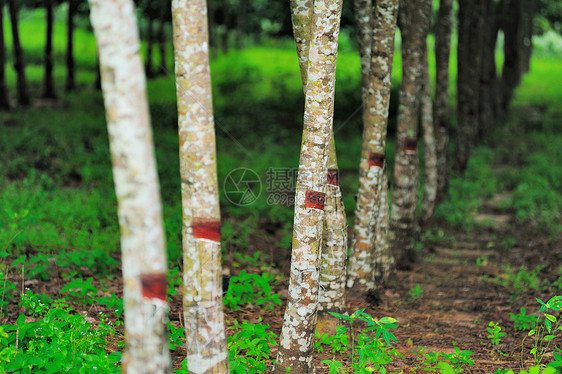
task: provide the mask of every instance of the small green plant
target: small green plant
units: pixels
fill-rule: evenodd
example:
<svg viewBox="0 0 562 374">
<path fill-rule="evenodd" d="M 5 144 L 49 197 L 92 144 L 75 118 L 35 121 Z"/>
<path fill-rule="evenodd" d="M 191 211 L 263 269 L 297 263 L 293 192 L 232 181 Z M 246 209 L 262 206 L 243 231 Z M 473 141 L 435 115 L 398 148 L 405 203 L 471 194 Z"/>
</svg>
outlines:
<svg viewBox="0 0 562 374">
<path fill-rule="evenodd" d="M 501 342 L 501 338 L 505 336 L 506 334 L 505 332 L 501 332 L 502 328 L 496 323 L 492 321 L 490 321 L 488 325 L 487 330 L 490 334 L 486 337 L 491 341 L 492 345 L 497 346 Z"/>
<path fill-rule="evenodd" d="M 476 264 L 478 267 L 485 266 L 487 265 L 489 260 L 487 256 L 478 256 L 476 260 Z"/>
<path fill-rule="evenodd" d="M 416 366 L 414 370 L 422 369 L 423 371 L 436 372 L 440 370 L 441 372 L 445 371 L 449 371 L 452 373 L 463 373 L 465 366 L 471 366 L 475 363 L 471 358 L 473 352 L 468 350 L 462 350 L 454 345 L 454 352 L 448 353 L 431 351 L 427 351 L 427 347 L 419 347 L 419 351 L 413 351 L 417 358 L 421 363 L 421 365 Z"/>
<path fill-rule="evenodd" d="M 240 323 L 235 320 L 233 326 L 229 328 L 237 332 L 227 338 L 229 353 L 229 365 L 232 373 L 241 374 L 249 373 L 252 374 L 265 372 L 267 368 L 266 363 L 268 361 L 272 346 L 276 345 L 277 335 L 270 331 L 268 325 L 247 323 L 246 322 Z"/>
<path fill-rule="evenodd" d="M 273 293 L 270 284 L 275 281 L 274 276 L 266 272 L 261 274 L 248 274 L 243 269 L 238 276 L 233 276 L 230 280 L 229 287 L 224 299 L 224 305 L 231 309 L 238 309 L 243 305 L 250 304 L 263 305 L 266 310 L 271 310 L 277 305 L 281 305 L 280 295 Z"/>
<path fill-rule="evenodd" d="M 529 291 L 537 291 L 540 287 L 541 281 L 539 277 L 542 267 L 538 266 L 534 269 L 530 271 L 524 266 L 521 266 L 517 272 L 513 271 L 510 266 L 507 265 L 502 267 L 503 273 L 494 278 L 493 282 L 513 290 L 512 301 L 514 301 L 523 294 Z"/>
<path fill-rule="evenodd" d="M 410 289 L 408 293 L 409 296 L 411 301 L 414 301 L 420 298 L 424 291 L 419 284 L 416 284 L 416 286 Z"/>
<path fill-rule="evenodd" d="M 522 307 L 520 310 L 520 313 L 516 314 L 510 313 L 510 317 L 514 320 L 514 330 L 530 330 L 534 328 L 539 319 L 538 317 L 532 314 L 527 316 L 526 309 Z"/>
<path fill-rule="evenodd" d="M 73 298 L 79 302 L 86 304 L 93 304 L 94 298 L 99 290 L 92 284 L 93 278 L 91 277 L 85 280 L 79 278 L 72 281 L 65 285 L 61 291 L 61 293 L 67 293 Z"/>
</svg>

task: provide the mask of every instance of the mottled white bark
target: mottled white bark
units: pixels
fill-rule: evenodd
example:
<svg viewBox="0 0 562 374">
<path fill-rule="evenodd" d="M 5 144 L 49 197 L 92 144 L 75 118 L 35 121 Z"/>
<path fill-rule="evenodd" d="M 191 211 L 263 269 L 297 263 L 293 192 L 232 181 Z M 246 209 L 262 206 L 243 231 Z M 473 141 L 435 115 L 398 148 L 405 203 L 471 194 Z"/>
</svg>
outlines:
<svg viewBox="0 0 562 374">
<path fill-rule="evenodd" d="M 367 92 L 365 98 L 363 119 L 364 123 L 362 152 L 360 166 L 359 185 L 347 281 L 347 287 L 358 287 L 365 291 L 376 289 L 374 265 L 376 260 L 374 258 L 376 236 L 375 231 L 376 222 L 379 217 L 379 204 L 385 156 L 386 137 L 391 84 L 395 29 L 398 10 L 398 0 L 378 0 L 373 8 L 370 65 L 368 73 Z"/>
<path fill-rule="evenodd" d="M 389 212 L 388 189 L 388 180 L 385 166 L 383 173 L 383 178 L 381 184 L 381 193 L 379 203 L 379 217 L 377 221 L 375 233 L 376 237 L 375 256 L 374 255 L 375 265 L 375 279 L 377 285 L 384 284 L 394 274 L 395 268 L 395 261 L 390 247 L 388 235 L 389 225 Z"/>
<path fill-rule="evenodd" d="M 207 14 L 205 0 L 174 0 L 172 4 L 173 16 L 173 34 L 178 110 L 180 149 L 180 164 L 183 218 L 184 289 L 183 302 L 186 336 L 187 366 L 189 373 L 228 373 L 228 355 L 224 323 L 221 278 L 220 215 L 216 163 L 216 148 L 210 77 Z"/>
<path fill-rule="evenodd" d="M 132 0 L 90 0 L 91 18 L 98 47 L 104 100 L 106 111 L 120 226 L 123 270 L 126 341 L 126 351 L 123 358 L 123 373 L 167 373 L 171 369 L 166 325 L 168 309 L 166 298 L 167 283 L 166 272 L 167 267 L 159 190 L 147 102 L 144 71 L 139 52 L 138 29 Z"/>
<path fill-rule="evenodd" d="M 424 184 L 421 217 L 422 223 L 427 224 L 433 217 L 435 209 L 437 189 L 437 159 L 435 133 L 435 129 L 433 119 L 433 112 L 431 90 L 431 80 L 429 71 L 428 60 L 427 47 L 426 45 L 423 61 L 421 101 L 421 124 L 423 136 L 424 148 Z"/>
<path fill-rule="evenodd" d="M 308 373 L 313 371 L 312 356 L 314 333 L 318 303 L 318 286 L 321 248 L 324 217 L 324 209 L 329 145 L 333 120 L 333 108 L 338 38 L 341 13 L 341 0 L 315 0 L 314 7 L 307 78 L 303 137 L 295 203 L 295 213 L 288 302 L 281 334 L 278 354 L 274 373 L 286 373 L 289 367 L 291 373 Z"/>
</svg>

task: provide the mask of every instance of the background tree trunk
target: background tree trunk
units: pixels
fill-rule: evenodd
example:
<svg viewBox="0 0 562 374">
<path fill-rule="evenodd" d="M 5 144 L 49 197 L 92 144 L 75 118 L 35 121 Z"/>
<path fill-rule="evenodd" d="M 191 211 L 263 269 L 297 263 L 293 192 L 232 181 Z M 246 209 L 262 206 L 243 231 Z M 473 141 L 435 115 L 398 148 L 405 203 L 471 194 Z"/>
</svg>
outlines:
<svg viewBox="0 0 562 374">
<path fill-rule="evenodd" d="M 424 181 L 423 196 L 421 212 L 421 222 L 425 225 L 429 223 L 433 217 L 435 211 L 437 188 L 437 156 L 436 151 L 435 128 L 433 118 L 431 80 L 428 62 L 428 49 L 426 44 L 424 50 L 422 80 L 422 85 L 420 106 L 421 108 L 421 124 L 423 136 L 424 150 Z"/>
<path fill-rule="evenodd" d="M 153 31 L 154 27 L 154 18 L 150 13 L 147 17 L 147 53 L 145 65 L 145 69 L 147 77 L 151 78 L 155 76 L 153 64 L 153 57 L 154 39 L 154 35 Z"/>
<path fill-rule="evenodd" d="M 383 172 L 383 177 L 381 185 L 381 193 L 379 203 L 379 215 L 375 230 L 376 240 L 375 254 L 374 258 L 375 262 L 375 279 L 377 286 L 386 284 L 389 280 L 393 278 L 395 274 L 395 262 L 390 245 L 388 236 L 389 220 L 388 182 L 386 166 L 385 165 Z"/>
<path fill-rule="evenodd" d="M 404 265 L 414 260 L 413 241 L 417 233 L 417 225 L 416 216 L 418 185 L 418 131 L 420 90 L 422 85 L 423 57 L 423 52 L 429 28 L 432 1 L 428 0 L 419 1 L 403 0 L 400 4 L 399 24 L 402 35 L 402 59 L 403 73 L 399 96 L 399 106 L 395 160 L 393 183 L 391 215 L 391 228 L 393 232 L 393 252 L 402 256 L 399 260 Z"/>
<path fill-rule="evenodd" d="M 159 20 L 158 37 L 160 57 L 160 63 L 158 69 L 158 74 L 164 75 L 168 75 L 166 52 L 166 45 L 167 39 L 165 30 L 167 12 L 170 5 L 169 0 L 160 0 L 160 9 Z"/>
<path fill-rule="evenodd" d="M 44 60 L 44 89 L 43 98 L 56 99 L 54 76 L 54 67 L 53 44 L 54 11 L 53 6 L 53 0 L 45 0 L 46 20 L 46 39 Z"/>
<path fill-rule="evenodd" d="M 127 346 L 122 361 L 123 373 L 168 373 L 171 368 L 167 334 L 168 306 L 166 301 L 167 279 L 167 265 L 159 188 L 146 93 L 146 85 L 142 62 L 139 52 L 139 38 L 133 2 L 129 0 L 90 0 L 90 16 L 98 47 L 107 120 L 118 208 L 121 237 L 126 339 Z"/>
<path fill-rule="evenodd" d="M 8 5 L 11 25 L 12 33 L 14 57 L 14 66 L 17 76 L 17 100 L 19 105 L 26 106 L 30 104 L 30 98 L 27 89 L 23 51 L 19 37 L 18 16 L 18 12 L 17 5 L 15 0 L 8 0 Z"/>
<path fill-rule="evenodd" d="M 207 12 L 205 0 L 174 0 L 172 4 L 173 18 L 173 33 L 180 144 L 180 168 L 182 185 L 184 286 L 183 304 L 186 335 L 187 366 L 189 373 L 228 373 L 228 355 L 224 323 L 221 275 L 220 214 L 216 162 L 216 150 L 209 62 Z"/>
<path fill-rule="evenodd" d="M 366 98 L 368 87 L 371 58 L 371 49 L 373 33 L 373 22 L 372 18 L 373 8 L 372 0 L 353 0 L 355 19 L 357 27 L 359 50 L 361 65 L 362 102 L 364 107 L 363 112 L 363 116 L 365 117 L 365 109 Z M 365 118 L 362 120 L 365 124 Z"/>
<path fill-rule="evenodd" d="M 239 0 L 236 19 L 236 37 L 235 41 L 237 50 L 242 48 L 245 35 L 246 23 L 247 6 L 248 0 Z"/>
<path fill-rule="evenodd" d="M 76 12 L 77 0 L 68 0 L 67 27 L 67 37 L 66 60 L 66 75 L 65 92 L 72 92 L 75 88 L 75 71 L 74 48 L 74 17 Z"/>
<path fill-rule="evenodd" d="M 10 103 L 7 84 L 6 83 L 6 53 L 4 31 L 4 0 L 0 0 L 0 109 L 5 110 L 10 109 Z"/>
<path fill-rule="evenodd" d="M 459 0 L 458 53 L 457 64 L 458 68 L 457 85 L 457 120 L 458 124 L 457 139 L 457 147 L 455 168 L 462 172 L 466 169 L 479 127 L 478 122 L 481 60 L 481 46 L 483 34 L 482 30 L 483 24 L 482 0 Z"/>
<path fill-rule="evenodd" d="M 433 109 L 435 134 L 436 138 L 437 164 L 437 178 L 438 176 L 436 202 L 442 201 L 448 188 L 449 166 L 449 126 L 450 120 L 449 97 L 449 66 L 451 43 L 451 37 L 453 25 L 453 0 L 440 0 L 434 32 L 435 36 L 435 52 L 436 74 L 434 107 Z"/>
<path fill-rule="evenodd" d="M 371 53 L 368 73 L 363 75 L 368 76 L 367 88 L 365 98 L 363 116 L 364 125 L 357 200 L 348 272 L 347 287 L 359 288 L 361 292 L 373 293 L 373 301 L 377 300 L 375 278 L 375 230 L 376 222 L 379 218 L 379 204 L 385 159 L 386 137 L 391 85 L 395 33 L 398 8 L 398 0 L 380 0 L 373 6 L 371 33 Z"/>
<path fill-rule="evenodd" d="M 291 373 L 299 374 L 313 372 L 312 355 L 318 304 L 320 257 L 324 219 L 324 210 L 329 143 L 333 121 L 333 107 L 339 26 L 341 15 L 341 0 L 315 0 L 309 54 L 303 136 L 295 202 L 295 211 L 290 280 L 287 307 L 285 313 L 277 359 L 273 372 L 286 374 L 286 367 L 291 367 Z"/>
</svg>

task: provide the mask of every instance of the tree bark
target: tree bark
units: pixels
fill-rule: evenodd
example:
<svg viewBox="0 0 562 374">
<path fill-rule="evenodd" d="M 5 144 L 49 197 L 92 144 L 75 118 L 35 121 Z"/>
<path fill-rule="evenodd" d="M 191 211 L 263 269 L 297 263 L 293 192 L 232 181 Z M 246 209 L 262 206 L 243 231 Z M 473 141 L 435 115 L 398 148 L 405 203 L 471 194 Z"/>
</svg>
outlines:
<svg viewBox="0 0 562 374">
<path fill-rule="evenodd" d="M 357 200 L 349 264 L 347 284 L 348 288 L 357 288 L 362 292 L 373 293 L 376 288 L 375 279 L 375 228 L 376 222 L 379 218 L 379 204 L 385 159 L 386 136 L 391 87 L 392 69 L 396 23 L 398 10 L 398 0 L 380 0 L 373 6 L 371 33 L 370 62 L 368 66 L 368 79 L 363 111 L 363 121 L 364 125 Z M 363 31 L 359 34 L 367 34 Z"/>
<path fill-rule="evenodd" d="M 427 225 L 433 217 L 435 211 L 437 188 L 437 158 L 435 132 L 435 128 L 433 120 L 432 94 L 431 87 L 431 80 L 428 63 L 428 49 L 426 44 L 423 60 L 421 100 L 420 104 L 421 108 L 421 124 L 423 136 L 424 150 L 424 184 L 422 205 L 421 212 L 421 220 L 422 224 Z"/>
<path fill-rule="evenodd" d="M 124 294 L 126 349 L 122 362 L 123 373 L 168 373 L 172 367 L 168 348 L 167 325 L 169 308 L 166 301 L 167 279 L 167 265 L 159 188 L 146 93 L 146 85 L 142 62 L 139 52 L 139 38 L 133 2 L 129 0 L 90 0 L 90 16 L 98 47 L 104 97 L 120 224 L 124 285 Z"/>
<path fill-rule="evenodd" d="M 236 37 L 235 41 L 237 49 L 241 49 L 243 45 L 243 42 L 245 34 L 246 24 L 246 20 L 247 6 L 248 0 L 239 0 L 237 12 L 236 29 Z"/>
<path fill-rule="evenodd" d="M 205 0 L 172 0 L 173 36 L 179 125 L 181 186 L 182 190 L 183 224 L 184 291 L 183 302 L 186 336 L 187 366 L 189 373 L 228 373 L 228 355 L 224 322 L 221 277 L 220 214 L 216 162 L 216 150 L 209 62 L 207 11 Z"/>
<path fill-rule="evenodd" d="M 76 12 L 77 0 L 68 0 L 67 27 L 67 37 L 66 60 L 66 74 L 65 91 L 70 92 L 74 90 L 76 85 L 75 82 L 75 70 L 74 47 L 74 17 Z"/>
<path fill-rule="evenodd" d="M 318 305 L 320 255 L 325 214 L 324 210 L 329 146 L 333 121 L 333 108 L 339 25 L 341 17 L 341 0 L 315 0 L 310 43 L 303 136 L 295 202 L 295 212 L 290 281 L 287 303 L 277 359 L 273 372 L 285 374 L 290 367 L 291 373 L 309 373 L 313 371 L 312 352 Z"/>
<path fill-rule="evenodd" d="M 224 54 L 228 53 L 230 45 L 230 41 L 229 34 L 231 27 L 231 11 L 230 0 L 223 0 L 223 5 L 222 9 L 223 13 L 223 24 L 222 33 L 221 38 L 222 36 L 222 50 Z"/>
<path fill-rule="evenodd" d="M 435 51 L 436 71 L 435 94 L 433 112 L 436 141 L 437 161 L 437 175 L 438 177 L 436 202 L 442 201 L 448 188 L 449 178 L 449 135 L 448 135 L 450 119 L 449 98 L 449 66 L 451 43 L 451 37 L 453 25 L 453 0 L 440 0 L 438 13 L 435 25 Z"/>
<path fill-rule="evenodd" d="M 459 0 L 458 53 L 457 64 L 458 68 L 457 85 L 457 120 L 458 124 L 456 160 L 455 165 L 456 170 L 463 172 L 467 167 L 470 156 L 478 131 L 480 77 L 481 63 L 481 46 L 483 34 L 482 30 L 483 0 Z"/>
<path fill-rule="evenodd" d="M 400 262 L 404 264 L 414 261 L 413 240 L 417 233 L 417 225 L 416 216 L 418 185 L 418 155 L 417 151 L 420 91 L 422 85 L 423 57 L 423 51 L 428 33 L 431 13 L 431 0 L 418 1 L 404 0 L 400 4 L 399 24 L 402 35 L 402 57 L 403 75 L 399 95 L 399 104 L 397 134 L 391 214 L 391 227 L 393 234 L 392 248 L 395 254 L 400 254 Z"/>
<path fill-rule="evenodd" d="M 379 215 L 375 231 L 376 238 L 375 257 L 375 277 L 376 285 L 378 286 L 386 284 L 395 274 L 395 262 L 390 245 L 388 236 L 389 220 L 388 182 L 386 167 L 384 167 L 382 181 L 380 186 L 381 192 L 379 203 Z"/>
<path fill-rule="evenodd" d="M 363 121 L 365 124 L 365 105 L 369 82 L 371 59 L 371 51 L 373 32 L 373 22 L 372 18 L 373 14 L 373 0 L 354 0 L 353 2 L 355 18 L 357 29 L 359 50 L 361 65 L 362 102 L 364 107 L 363 112 Z"/>
<path fill-rule="evenodd" d="M 54 76 L 54 67 L 53 44 L 53 35 L 54 17 L 53 0 L 45 0 L 46 20 L 46 36 L 44 70 L 44 90 L 43 97 L 49 99 L 56 99 Z"/>
<path fill-rule="evenodd" d="M 10 110 L 10 103 L 7 84 L 6 83 L 6 53 L 4 31 L 4 0 L 0 0 L 0 110 Z"/>
<path fill-rule="evenodd" d="M 325 213 L 325 219 L 323 233 L 319 286 L 319 296 L 317 330 L 321 333 L 335 333 L 337 322 L 328 312 L 342 313 L 346 310 L 345 295 L 345 284 L 347 249 L 347 221 L 339 181 L 339 174 L 334 136 L 332 131 L 329 148 L 326 192 L 324 209 Z M 306 96 L 307 69 L 309 61 L 308 54 L 310 48 L 313 8 L 307 5 L 307 0 L 291 0 L 291 16 L 304 92 Z"/>
<path fill-rule="evenodd" d="M 19 34 L 18 19 L 18 8 L 15 0 L 8 0 L 8 4 L 11 26 L 13 43 L 14 57 L 14 66 L 17 76 L 17 100 L 19 105 L 26 106 L 30 104 L 30 97 L 28 93 L 25 71 L 25 66 L 22 46 L 21 45 Z"/>
</svg>

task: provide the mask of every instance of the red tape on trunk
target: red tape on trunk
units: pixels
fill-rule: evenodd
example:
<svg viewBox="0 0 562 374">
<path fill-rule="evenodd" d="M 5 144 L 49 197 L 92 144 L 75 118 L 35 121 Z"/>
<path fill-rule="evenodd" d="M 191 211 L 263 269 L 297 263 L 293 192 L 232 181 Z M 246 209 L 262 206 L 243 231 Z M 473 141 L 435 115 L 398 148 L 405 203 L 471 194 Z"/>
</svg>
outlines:
<svg viewBox="0 0 562 374">
<path fill-rule="evenodd" d="M 335 186 L 339 186 L 339 173 L 338 169 L 328 169 L 327 178 L 327 184 Z"/>
<path fill-rule="evenodd" d="M 166 301 L 167 285 L 167 278 L 166 274 L 152 273 L 154 274 L 141 274 L 140 277 L 142 293 L 143 297 L 148 298 L 154 298 Z"/>
<path fill-rule="evenodd" d="M 217 242 L 220 242 L 220 221 L 215 221 L 204 219 L 198 218 L 194 218 L 191 225 L 193 234 L 196 239 L 205 239 Z"/>
<path fill-rule="evenodd" d="M 384 164 L 385 156 L 384 154 L 375 153 L 371 151 L 369 155 L 369 157 L 368 162 L 370 167 L 373 166 L 381 168 L 383 168 Z"/>
<path fill-rule="evenodd" d="M 311 190 L 307 190 L 305 194 L 305 208 L 312 208 L 322 210 L 324 210 L 325 198 L 325 193 L 313 191 Z"/>
<path fill-rule="evenodd" d="M 417 139 L 413 138 L 406 138 L 403 145 L 405 153 L 416 153 L 417 151 Z"/>
</svg>

